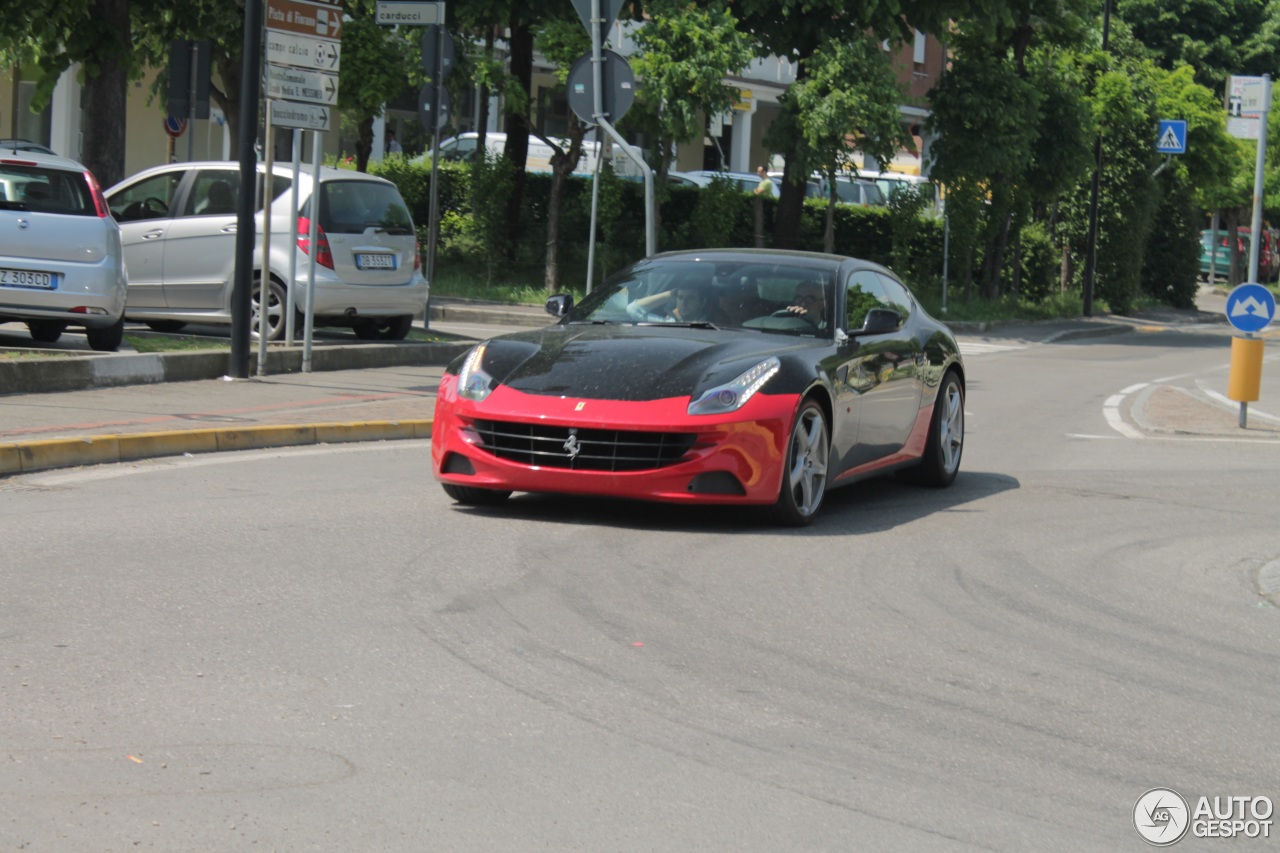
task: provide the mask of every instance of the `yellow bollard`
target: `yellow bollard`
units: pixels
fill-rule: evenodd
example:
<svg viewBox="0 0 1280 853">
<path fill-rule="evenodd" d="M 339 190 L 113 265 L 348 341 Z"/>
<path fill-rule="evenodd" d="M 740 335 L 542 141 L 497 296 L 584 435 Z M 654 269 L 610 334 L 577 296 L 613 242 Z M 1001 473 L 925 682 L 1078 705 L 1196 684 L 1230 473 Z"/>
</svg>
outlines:
<svg viewBox="0 0 1280 853">
<path fill-rule="evenodd" d="M 1264 342 L 1261 338 L 1233 337 L 1227 397 L 1236 402 L 1253 402 L 1259 399 Z"/>
</svg>

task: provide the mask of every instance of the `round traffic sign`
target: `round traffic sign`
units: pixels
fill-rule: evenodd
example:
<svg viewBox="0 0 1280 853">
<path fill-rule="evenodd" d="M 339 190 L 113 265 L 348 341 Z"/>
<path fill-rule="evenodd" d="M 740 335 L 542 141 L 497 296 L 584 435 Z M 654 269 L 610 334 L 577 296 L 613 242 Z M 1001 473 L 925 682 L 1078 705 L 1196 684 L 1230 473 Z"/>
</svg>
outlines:
<svg viewBox="0 0 1280 853">
<path fill-rule="evenodd" d="M 1228 321 L 1235 328 L 1246 333 L 1255 333 L 1266 327 L 1274 318 L 1276 307 L 1275 297 L 1266 287 L 1257 283 L 1243 283 L 1234 288 L 1227 297 L 1225 310 Z"/>
<path fill-rule="evenodd" d="M 635 99 L 635 80 L 633 72 L 626 59 L 614 51 L 605 49 L 601 51 L 603 61 L 601 70 L 602 88 L 602 109 L 607 122 L 616 123 L 631 108 Z M 594 86 L 592 62 L 592 56 L 589 52 L 580 57 L 572 66 L 566 81 L 567 100 L 572 111 L 587 125 L 594 124 Z"/>
<path fill-rule="evenodd" d="M 167 134 L 174 138 L 178 138 L 185 132 L 187 125 L 187 119 L 168 115 L 164 121 L 164 128 Z"/>
</svg>

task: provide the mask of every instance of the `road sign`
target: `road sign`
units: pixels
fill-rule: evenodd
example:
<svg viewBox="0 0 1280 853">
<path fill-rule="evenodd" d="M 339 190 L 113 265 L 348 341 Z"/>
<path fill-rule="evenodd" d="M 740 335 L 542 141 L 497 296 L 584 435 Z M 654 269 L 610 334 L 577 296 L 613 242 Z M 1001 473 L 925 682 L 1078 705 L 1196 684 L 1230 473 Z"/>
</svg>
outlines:
<svg viewBox="0 0 1280 853">
<path fill-rule="evenodd" d="M 1226 315 L 1230 324 L 1240 331 L 1247 333 L 1255 333 L 1266 327 L 1274 318 L 1276 307 L 1276 300 L 1269 290 L 1261 284 L 1253 283 L 1242 283 L 1232 290 L 1226 301 Z"/>
<path fill-rule="evenodd" d="M 603 66 L 601 71 L 602 87 L 602 107 L 606 120 L 613 124 L 620 120 L 635 102 L 635 78 L 627 60 L 619 54 L 610 50 L 602 50 Z M 594 90 L 592 68 L 592 55 L 588 53 L 578 58 L 572 66 L 566 82 L 567 99 L 571 110 L 585 123 L 594 125 Z"/>
<path fill-rule="evenodd" d="M 434 75 L 436 68 L 436 58 L 437 46 L 440 42 L 441 38 L 438 30 L 441 25 L 432 25 L 425 30 L 421 42 L 421 48 L 422 66 L 428 75 Z M 446 30 L 443 34 L 443 49 L 441 53 L 441 80 L 447 79 L 455 64 L 455 48 L 452 36 Z"/>
<path fill-rule="evenodd" d="M 326 131 L 330 130 L 330 111 L 329 107 L 276 100 L 267 100 L 272 124 L 278 127 L 295 128 L 307 130 Z"/>
<path fill-rule="evenodd" d="M 267 61 L 271 63 L 326 71 L 335 73 L 339 72 L 341 42 L 306 36 L 299 36 L 268 29 L 266 35 Z"/>
<path fill-rule="evenodd" d="M 451 115 L 451 97 L 447 89 L 443 86 L 439 87 L 440 101 L 438 109 L 435 100 L 436 85 L 432 83 L 426 83 L 420 92 L 418 101 L 421 123 L 428 133 L 434 134 L 441 128 L 447 124 Z"/>
<path fill-rule="evenodd" d="M 421 2 L 421 0 L 378 0 L 376 8 L 376 22 L 380 25 L 420 25 L 443 24 L 447 5 L 443 2 Z"/>
<path fill-rule="evenodd" d="M 288 66 L 269 64 L 266 69 L 266 91 L 269 98 L 328 105 L 336 105 L 339 75 Z"/>
<path fill-rule="evenodd" d="M 617 17 L 625 0 L 599 0 L 602 20 L 600 26 L 602 38 L 607 38 L 606 33 Z M 590 37 L 592 31 L 591 21 L 593 0 L 573 0 L 573 4 L 579 15 Z"/>
<path fill-rule="evenodd" d="M 1159 120 L 1156 151 L 1162 154 L 1185 154 L 1187 149 L 1187 122 L 1183 120 L 1163 120 Z"/>
<path fill-rule="evenodd" d="M 319 5 L 301 0 L 267 0 L 265 25 L 267 29 L 332 40 L 341 40 L 343 11 L 327 5 Z"/>
<path fill-rule="evenodd" d="M 164 120 L 164 128 L 167 134 L 174 138 L 178 138 L 185 132 L 187 125 L 187 119 L 184 117 L 177 117 L 170 115 Z"/>
</svg>

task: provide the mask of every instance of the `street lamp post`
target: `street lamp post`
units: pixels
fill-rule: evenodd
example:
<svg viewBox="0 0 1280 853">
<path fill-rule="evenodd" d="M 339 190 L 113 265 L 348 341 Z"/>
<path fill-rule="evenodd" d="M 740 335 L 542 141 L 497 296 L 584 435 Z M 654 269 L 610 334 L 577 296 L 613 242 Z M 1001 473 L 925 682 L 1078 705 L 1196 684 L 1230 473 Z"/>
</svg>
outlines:
<svg viewBox="0 0 1280 853">
<path fill-rule="evenodd" d="M 1087 317 L 1093 316 L 1093 300 L 1097 260 L 1098 205 L 1100 178 L 1103 162 L 1102 131 L 1100 127 L 1095 142 L 1094 160 L 1095 167 L 1092 177 L 1091 187 L 1086 262 L 1083 285 L 1083 314 Z M 1102 50 L 1105 54 L 1108 49 L 1111 0 L 1104 0 Z"/>
</svg>

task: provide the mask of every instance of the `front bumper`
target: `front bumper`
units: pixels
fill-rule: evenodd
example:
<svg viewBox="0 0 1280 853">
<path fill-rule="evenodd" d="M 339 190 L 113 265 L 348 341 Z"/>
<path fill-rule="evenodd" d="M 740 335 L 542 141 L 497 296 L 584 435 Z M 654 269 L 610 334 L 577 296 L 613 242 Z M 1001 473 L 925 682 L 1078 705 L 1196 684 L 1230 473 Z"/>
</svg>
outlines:
<svg viewBox="0 0 1280 853">
<path fill-rule="evenodd" d="M 500 385 L 480 404 L 457 396 L 455 375 L 446 375 L 442 381 L 435 408 L 432 442 L 433 473 L 440 482 L 498 490 L 593 495 L 670 502 L 730 504 L 771 504 L 777 501 L 790 431 L 799 402 L 799 396 L 756 394 L 741 410 L 724 416 L 688 416 L 688 397 L 636 402 L 530 395 Z M 557 466 L 531 465 L 500 457 L 486 447 L 474 424 L 482 420 L 536 425 L 540 428 L 567 428 L 689 434 L 697 437 L 689 450 L 675 463 L 646 470 L 615 471 L 575 469 L 568 460 L 557 460 Z"/>
</svg>

